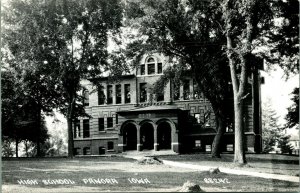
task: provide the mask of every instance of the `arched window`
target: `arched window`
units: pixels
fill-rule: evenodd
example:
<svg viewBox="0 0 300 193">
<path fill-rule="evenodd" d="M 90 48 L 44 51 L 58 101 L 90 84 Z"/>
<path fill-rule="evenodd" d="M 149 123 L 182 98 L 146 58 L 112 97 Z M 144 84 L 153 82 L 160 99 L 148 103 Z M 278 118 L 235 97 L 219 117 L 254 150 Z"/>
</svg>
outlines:
<svg viewBox="0 0 300 193">
<path fill-rule="evenodd" d="M 147 63 L 154 63 L 155 62 L 154 58 L 150 57 L 147 61 Z"/>
<path fill-rule="evenodd" d="M 154 58 L 150 57 L 151 58 L 147 59 L 147 64 L 148 72 L 149 76 L 151 74 L 155 74 L 155 62 Z"/>
</svg>

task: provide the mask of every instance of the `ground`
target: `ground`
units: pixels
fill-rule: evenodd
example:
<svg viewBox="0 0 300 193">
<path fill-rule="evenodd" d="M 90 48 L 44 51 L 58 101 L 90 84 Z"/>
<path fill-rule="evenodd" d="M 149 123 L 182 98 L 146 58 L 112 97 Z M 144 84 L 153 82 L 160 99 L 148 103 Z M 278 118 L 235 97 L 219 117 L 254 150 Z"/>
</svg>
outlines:
<svg viewBox="0 0 300 193">
<path fill-rule="evenodd" d="M 3 180 L 2 193 L 29 192 L 35 193 L 48 192 L 89 192 L 112 191 L 155 191 L 159 192 L 168 191 L 178 191 L 185 182 L 190 181 L 200 185 L 203 190 L 211 192 L 240 191 L 257 191 L 261 192 L 268 191 L 297 191 L 299 186 L 298 183 L 253 177 L 232 175 L 223 173 L 217 174 L 210 174 L 207 172 L 200 172 L 195 170 L 178 168 L 164 165 L 141 165 L 135 160 L 118 156 L 114 157 L 87 157 L 70 159 L 64 158 L 51 158 L 11 159 L 2 161 L 2 176 Z M 208 156 L 201 154 L 189 155 L 163 156 L 163 159 L 182 161 L 186 160 L 189 162 L 197 163 L 196 158 L 201 162 L 206 162 L 216 164 L 217 161 L 208 160 Z M 286 158 L 277 160 L 285 160 L 281 164 L 286 165 L 286 168 L 297 166 L 297 157 L 287 161 Z M 60 185 L 56 184 L 46 184 L 55 181 L 58 183 L 58 179 L 70 180 L 63 183 L 74 182 L 74 184 L 66 184 Z M 217 163 L 229 164 L 230 156 L 226 156 Z M 25 183 L 27 179 L 34 184 L 21 185 L 18 183 Z M 267 157 L 259 162 L 262 163 L 268 160 Z M 209 178 L 216 181 L 210 183 Z M 252 159 L 259 161 L 256 157 Z M 98 180 L 98 184 L 94 184 Z M 258 166 L 259 164 L 253 165 Z"/>
</svg>

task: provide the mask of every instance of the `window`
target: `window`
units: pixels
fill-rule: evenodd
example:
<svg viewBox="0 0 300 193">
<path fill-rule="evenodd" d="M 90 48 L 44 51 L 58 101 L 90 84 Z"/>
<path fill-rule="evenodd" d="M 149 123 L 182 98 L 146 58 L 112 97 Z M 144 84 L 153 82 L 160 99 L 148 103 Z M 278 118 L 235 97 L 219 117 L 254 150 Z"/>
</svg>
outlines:
<svg viewBox="0 0 300 193">
<path fill-rule="evenodd" d="M 109 128 L 113 127 L 113 117 L 107 117 L 107 128 Z"/>
<path fill-rule="evenodd" d="M 201 140 L 195 140 L 195 147 L 197 148 L 201 148 Z"/>
<path fill-rule="evenodd" d="M 195 113 L 197 114 L 194 114 L 194 116 L 196 120 L 196 121 L 199 125 L 201 122 L 201 117 L 199 113 Z"/>
<path fill-rule="evenodd" d="M 120 104 L 121 102 L 121 97 L 122 99 L 121 94 L 121 85 L 120 84 L 115 86 L 117 87 L 115 88 L 116 92 L 116 104 Z"/>
<path fill-rule="evenodd" d="M 205 151 L 207 152 L 211 152 L 211 145 L 205 145 Z"/>
<path fill-rule="evenodd" d="M 152 64 L 148 64 L 148 74 L 155 74 L 155 63 L 150 63 Z"/>
<path fill-rule="evenodd" d="M 83 92 L 83 105 L 85 106 L 89 106 L 89 91 L 85 89 Z"/>
<path fill-rule="evenodd" d="M 118 124 L 118 114 L 115 114 L 115 123 Z"/>
<path fill-rule="evenodd" d="M 79 152 L 80 148 L 74 148 L 73 151 L 74 156 L 75 155 L 79 155 L 80 153 Z"/>
<path fill-rule="evenodd" d="M 178 84 L 173 84 L 174 92 L 174 100 L 179 100 L 180 98 L 180 85 Z"/>
<path fill-rule="evenodd" d="M 157 101 L 164 101 L 164 94 L 162 90 L 162 93 L 158 93 L 157 96 Z"/>
<path fill-rule="evenodd" d="M 146 87 L 146 83 L 140 83 L 140 102 L 146 102 L 147 100 L 147 94 Z"/>
<path fill-rule="evenodd" d="M 90 132 L 89 123 L 89 119 L 85 119 L 84 121 L 83 119 L 83 138 L 87 138 L 90 137 Z"/>
<path fill-rule="evenodd" d="M 107 143 L 107 150 L 114 150 L 114 143 L 110 141 Z"/>
<path fill-rule="evenodd" d="M 140 66 L 140 73 L 141 75 L 145 75 L 145 65 L 143 64 L 141 65 Z"/>
<path fill-rule="evenodd" d="M 194 99 L 200 99 L 201 97 L 198 85 L 196 81 L 197 80 L 193 80 L 193 85 L 194 97 L 193 95 Z"/>
<path fill-rule="evenodd" d="M 99 155 L 101 155 L 105 154 L 105 148 L 102 146 L 100 146 L 99 149 Z"/>
<path fill-rule="evenodd" d="M 154 63 L 155 62 L 154 58 L 150 57 L 147 61 L 147 63 Z"/>
<path fill-rule="evenodd" d="M 98 105 L 102 105 L 105 104 L 105 95 L 103 89 L 102 85 L 101 87 L 100 85 L 98 88 Z"/>
<path fill-rule="evenodd" d="M 112 104 L 113 100 L 113 89 L 112 85 L 108 85 L 107 88 L 107 104 Z"/>
<path fill-rule="evenodd" d="M 98 118 L 99 131 L 104 131 L 105 126 L 104 123 L 104 118 Z"/>
<path fill-rule="evenodd" d="M 184 100 L 189 100 L 190 98 L 190 89 L 189 85 L 190 87 L 189 80 L 185 80 L 183 83 L 183 94 Z"/>
<path fill-rule="evenodd" d="M 227 144 L 226 149 L 226 151 L 233 151 L 233 144 Z"/>
<path fill-rule="evenodd" d="M 125 84 L 124 87 L 124 92 L 125 90 L 124 94 L 125 96 L 124 95 L 125 101 L 125 103 L 130 103 L 131 101 L 130 86 L 130 84 Z"/>
<path fill-rule="evenodd" d="M 162 63 L 158 63 L 157 66 L 157 73 L 160 74 L 162 73 Z"/>
<path fill-rule="evenodd" d="M 84 147 L 83 150 L 83 154 L 86 155 L 91 155 L 90 147 Z"/>
<path fill-rule="evenodd" d="M 80 137 L 80 120 L 75 120 L 74 123 L 74 138 L 76 138 Z"/>
</svg>

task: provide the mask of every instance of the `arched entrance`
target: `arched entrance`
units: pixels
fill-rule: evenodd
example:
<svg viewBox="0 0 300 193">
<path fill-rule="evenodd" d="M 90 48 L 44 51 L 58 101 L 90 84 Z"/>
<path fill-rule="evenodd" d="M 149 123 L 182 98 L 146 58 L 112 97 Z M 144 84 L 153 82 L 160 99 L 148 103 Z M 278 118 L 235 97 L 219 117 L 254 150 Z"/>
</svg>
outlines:
<svg viewBox="0 0 300 193">
<path fill-rule="evenodd" d="M 143 147 L 143 149 L 145 149 L 150 150 L 154 148 L 154 129 L 152 124 L 147 122 L 143 124 L 142 125 L 140 128 L 141 133 L 140 134 L 140 140 Z"/>
<path fill-rule="evenodd" d="M 136 150 L 137 148 L 137 131 L 136 126 L 132 123 L 128 123 L 124 126 L 123 135 L 123 141 L 125 145 L 126 143 L 125 150 Z"/>
<path fill-rule="evenodd" d="M 172 142 L 171 135 L 171 127 L 169 123 L 167 122 L 162 122 L 158 125 L 157 130 L 157 138 L 159 146 L 159 149 L 171 149 L 171 140 Z"/>
</svg>

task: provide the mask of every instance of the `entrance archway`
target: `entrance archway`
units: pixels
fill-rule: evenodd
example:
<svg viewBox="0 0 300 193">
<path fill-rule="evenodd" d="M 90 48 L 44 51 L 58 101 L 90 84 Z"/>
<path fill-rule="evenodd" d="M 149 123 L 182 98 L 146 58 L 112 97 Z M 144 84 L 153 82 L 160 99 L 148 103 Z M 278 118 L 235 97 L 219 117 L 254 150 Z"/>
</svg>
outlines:
<svg viewBox="0 0 300 193">
<path fill-rule="evenodd" d="M 171 127 L 169 123 L 167 122 L 162 122 L 158 125 L 157 130 L 157 138 L 159 146 L 159 149 L 171 149 L 171 140 L 172 142 L 171 135 Z"/>
<path fill-rule="evenodd" d="M 124 126 L 123 135 L 123 141 L 125 145 L 126 143 L 125 150 L 137 150 L 137 131 L 136 127 L 133 123 L 129 123 Z"/>
<path fill-rule="evenodd" d="M 143 149 L 145 149 L 150 150 L 154 148 L 154 129 L 152 124 L 150 123 L 146 123 L 142 124 L 142 125 L 140 129 L 141 133 L 140 138 L 141 136 L 140 140 L 142 145 L 143 145 Z"/>
</svg>

